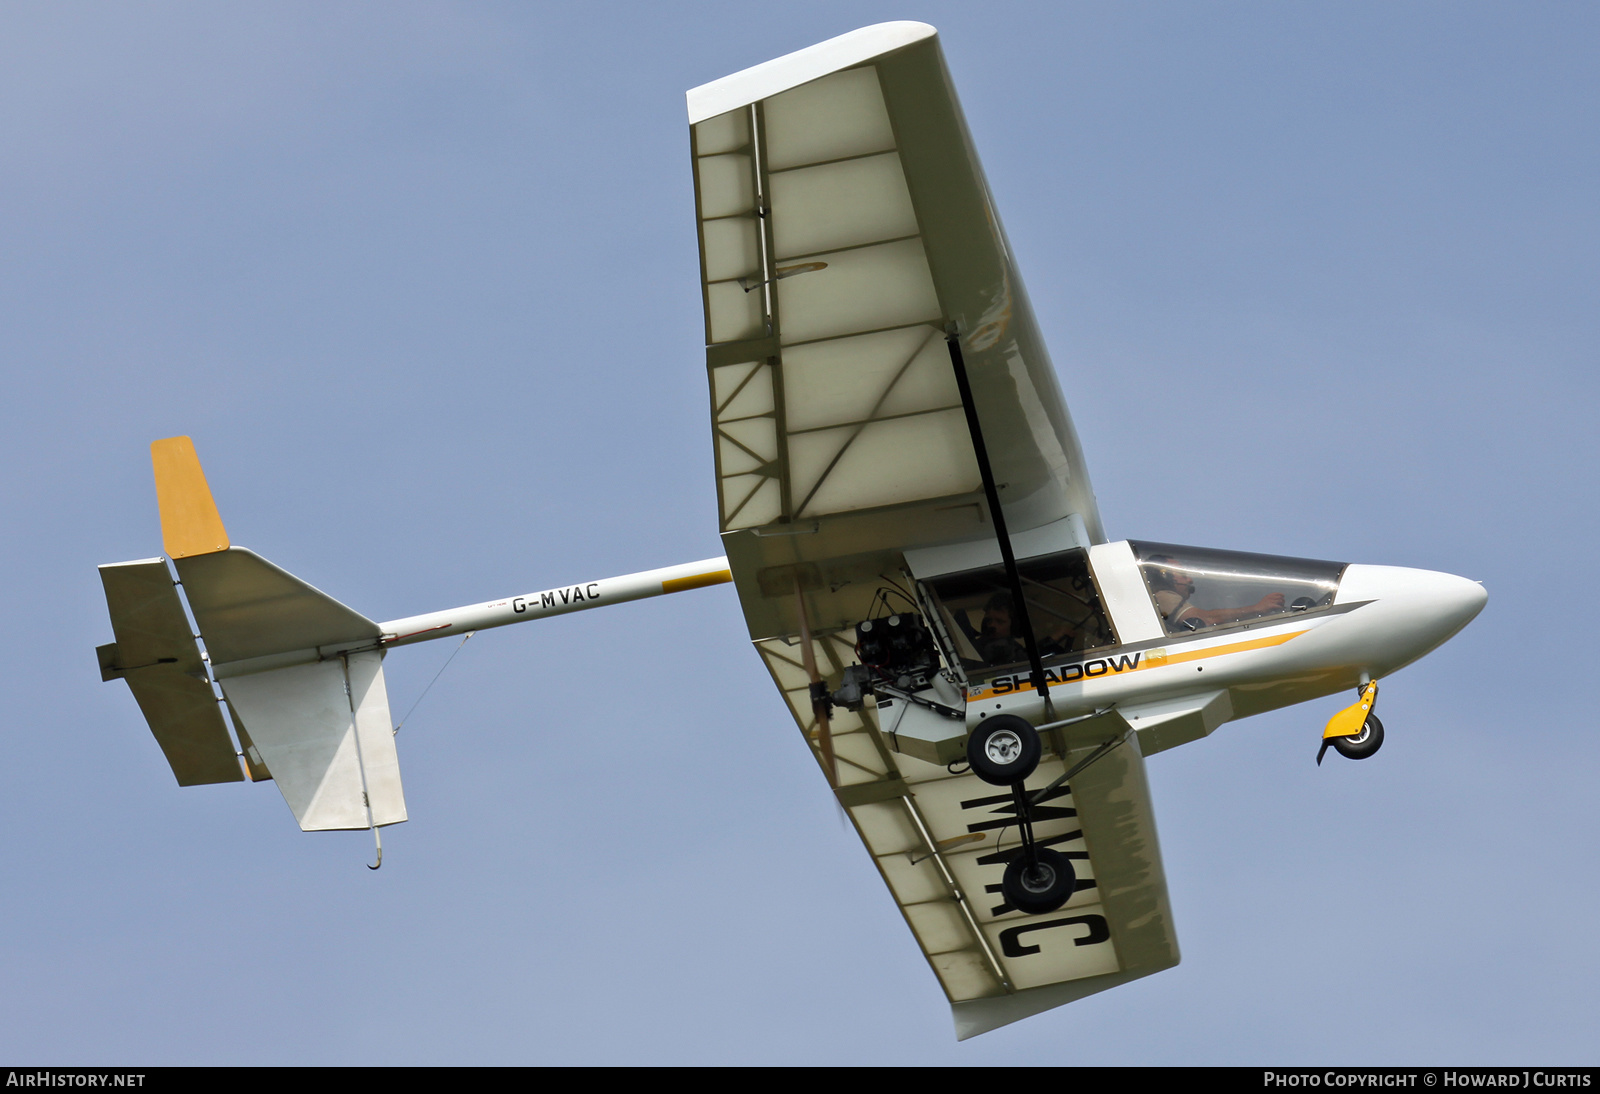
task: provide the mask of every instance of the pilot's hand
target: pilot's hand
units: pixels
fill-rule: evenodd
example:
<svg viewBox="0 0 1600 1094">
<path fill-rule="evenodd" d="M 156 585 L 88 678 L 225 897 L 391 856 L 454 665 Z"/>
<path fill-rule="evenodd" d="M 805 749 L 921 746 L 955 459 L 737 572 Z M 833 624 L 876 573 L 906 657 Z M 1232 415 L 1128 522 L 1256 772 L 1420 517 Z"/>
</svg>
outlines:
<svg viewBox="0 0 1600 1094">
<path fill-rule="evenodd" d="M 1271 593 L 1266 596 L 1259 602 L 1258 607 L 1261 610 L 1280 610 L 1284 608 L 1285 604 L 1285 596 L 1281 593 Z"/>
</svg>

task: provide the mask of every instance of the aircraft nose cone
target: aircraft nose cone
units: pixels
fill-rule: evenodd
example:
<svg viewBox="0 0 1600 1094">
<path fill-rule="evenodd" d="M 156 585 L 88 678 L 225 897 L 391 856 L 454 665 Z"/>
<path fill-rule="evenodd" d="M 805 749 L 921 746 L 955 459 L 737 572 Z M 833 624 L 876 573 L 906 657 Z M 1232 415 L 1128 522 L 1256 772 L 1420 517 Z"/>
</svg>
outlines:
<svg viewBox="0 0 1600 1094">
<path fill-rule="evenodd" d="M 1428 618 L 1426 625 L 1435 646 L 1444 643 L 1480 613 L 1487 600 L 1487 592 L 1480 583 L 1454 575 L 1430 571 L 1411 570 L 1406 572 L 1416 576 L 1411 579 L 1411 595 L 1417 598 Z"/>
<path fill-rule="evenodd" d="M 1443 579 L 1432 593 L 1440 620 L 1450 626 L 1446 638 L 1456 633 L 1479 614 L 1487 602 L 1487 591 L 1481 583 L 1452 575 L 1436 573 L 1435 577 Z"/>
<path fill-rule="evenodd" d="M 1369 623 L 1379 625 L 1383 637 L 1373 636 L 1385 649 L 1388 672 L 1417 659 L 1449 639 L 1480 613 L 1487 600 L 1487 592 L 1480 583 L 1448 573 L 1406 568 L 1353 564 L 1347 568 L 1338 593 L 1338 603 L 1373 602 L 1355 613 L 1354 619 L 1367 614 Z"/>
</svg>

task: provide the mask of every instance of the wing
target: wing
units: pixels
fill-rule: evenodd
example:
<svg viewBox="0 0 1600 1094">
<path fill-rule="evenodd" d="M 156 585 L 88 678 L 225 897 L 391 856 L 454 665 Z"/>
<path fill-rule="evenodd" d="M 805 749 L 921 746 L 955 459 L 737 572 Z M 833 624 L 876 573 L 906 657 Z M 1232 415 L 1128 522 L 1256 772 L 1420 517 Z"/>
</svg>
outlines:
<svg viewBox="0 0 1600 1094">
<path fill-rule="evenodd" d="M 834 690 L 855 661 L 853 623 L 872 617 L 872 599 L 903 579 L 906 550 L 995 542 L 952 363 L 952 338 L 963 357 L 1010 529 L 1035 541 L 1033 553 L 1087 546 L 1105 540 L 1079 445 L 965 126 L 933 29 L 917 22 L 872 26 L 689 92 L 720 515 L 724 541 L 752 637 L 813 748 L 818 744 L 797 604 L 805 605 L 818 671 Z M 1039 790 L 1108 739 L 1123 741 L 1043 801 L 1035 833 L 1078 865 L 1078 887 L 1068 904 L 1049 916 L 1024 916 L 997 896 L 1006 864 L 1019 853 L 1012 795 L 943 766 L 948 726 L 931 726 L 926 760 L 905 744 L 921 711 L 866 702 L 858 712 L 834 711 L 832 735 L 839 795 L 955 1008 L 959 1037 L 972 1035 L 1177 963 L 1139 744 L 1118 717 L 1087 727 L 1029 782 Z"/>
<path fill-rule="evenodd" d="M 1033 807 L 1035 835 L 1040 844 L 1064 852 L 1074 864 L 1078 886 L 1066 906 L 1045 915 L 1023 915 L 999 896 L 1006 865 L 1021 853 L 1011 792 L 888 748 L 887 738 L 921 710 L 896 706 L 834 714 L 833 738 L 840 783 L 837 793 L 952 1004 L 959 1040 L 1174 966 L 1179 958 L 1139 739 L 1116 712 L 1075 727 L 1061 757 L 1047 756 L 1027 785 L 1036 794 L 1111 741 L 1118 742 Z M 808 740 L 814 730 L 807 676 L 794 640 L 778 638 L 755 643 Z M 838 634 L 814 640 L 819 667 L 832 676 L 856 658 L 847 638 Z"/>
<path fill-rule="evenodd" d="M 946 71 L 933 27 L 895 22 L 859 31 L 689 91 L 721 523 L 742 593 L 757 570 L 781 560 L 819 561 L 987 536 L 981 487 L 945 342 L 947 329 L 958 333 L 1012 532 L 1072 518 L 1085 545 L 1104 539 L 1081 451 Z M 751 621 L 757 636 L 786 629 L 764 613 Z"/>
</svg>

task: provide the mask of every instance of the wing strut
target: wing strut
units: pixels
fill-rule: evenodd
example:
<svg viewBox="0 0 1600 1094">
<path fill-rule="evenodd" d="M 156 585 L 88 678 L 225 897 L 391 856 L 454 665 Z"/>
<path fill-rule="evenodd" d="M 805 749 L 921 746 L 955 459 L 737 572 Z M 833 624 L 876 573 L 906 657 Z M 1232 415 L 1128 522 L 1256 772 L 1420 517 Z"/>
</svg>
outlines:
<svg viewBox="0 0 1600 1094">
<path fill-rule="evenodd" d="M 819 731 L 819 745 L 825 770 L 831 787 L 838 789 L 837 768 L 831 735 L 830 711 L 831 703 L 825 681 L 818 669 L 807 612 L 797 571 L 795 578 L 795 596 L 799 623 L 803 665 L 809 677 L 813 712 Z"/>
<path fill-rule="evenodd" d="M 1044 700 L 1046 721 L 1055 721 L 1055 715 L 1040 654 L 1024 596 L 1020 577 L 983 436 L 977 410 L 959 342 L 959 334 L 953 323 L 947 330 L 947 344 L 967 423 L 1010 589 L 1016 621 L 1028 655 L 1035 691 Z"/>
</svg>

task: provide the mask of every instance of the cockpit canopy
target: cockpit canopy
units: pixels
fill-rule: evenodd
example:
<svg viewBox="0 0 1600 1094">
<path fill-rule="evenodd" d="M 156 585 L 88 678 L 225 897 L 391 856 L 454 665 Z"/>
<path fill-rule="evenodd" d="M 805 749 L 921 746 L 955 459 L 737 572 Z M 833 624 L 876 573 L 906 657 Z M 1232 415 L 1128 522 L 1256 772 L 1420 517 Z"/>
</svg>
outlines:
<svg viewBox="0 0 1600 1094">
<path fill-rule="evenodd" d="M 1155 543 L 1130 541 L 1148 590 L 1167 633 L 1174 636 L 1261 619 L 1325 609 L 1332 605 L 1346 563 L 1332 562 Z"/>
<path fill-rule="evenodd" d="M 1345 567 L 1343 563 L 1147 542 L 1130 542 L 1137 566 L 1166 634 L 1174 637 L 1331 608 Z M 921 583 L 938 615 L 933 629 L 946 658 L 971 683 L 1003 674 L 1027 671 L 1028 659 L 1004 568 L 991 566 L 926 579 Z M 1045 667 L 1079 659 L 1082 653 L 1117 646 L 1119 638 L 1103 601 L 1085 549 L 1075 549 L 1017 561 L 1025 605 Z"/>
</svg>

